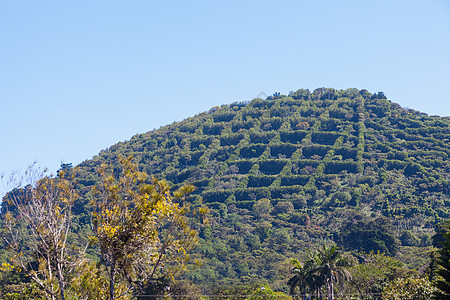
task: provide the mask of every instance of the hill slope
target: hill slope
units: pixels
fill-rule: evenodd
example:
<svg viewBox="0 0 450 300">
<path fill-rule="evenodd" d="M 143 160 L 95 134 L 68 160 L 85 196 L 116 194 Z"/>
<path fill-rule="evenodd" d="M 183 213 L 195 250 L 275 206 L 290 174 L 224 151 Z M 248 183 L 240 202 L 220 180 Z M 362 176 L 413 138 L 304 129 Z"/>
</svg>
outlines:
<svg viewBox="0 0 450 300">
<path fill-rule="evenodd" d="M 221 284 L 283 279 L 284 262 L 287 258 L 301 255 L 307 247 L 312 247 L 327 240 L 333 240 L 350 250 L 379 250 L 402 256 L 404 247 L 424 247 L 430 245 L 434 226 L 439 220 L 449 217 L 450 193 L 449 181 L 450 119 L 433 116 L 404 108 L 386 99 L 383 93 L 372 94 L 365 90 L 338 90 L 321 88 L 314 91 L 299 90 L 287 96 L 276 94 L 264 100 L 260 99 L 215 107 L 194 117 L 134 137 L 129 141 L 114 145 L 80 165 L 79 188 L 86 201 L 90 196 L 90 189 L 97 179 L 95 170 L 101 163 L 115 161 L 118 154 L 133 155 L 143 170 L 157 177 L 166 179 L 177 185 L 190 182 L 198 189 L 188 198 L 194 206 L 206 205 L 212 209 L 209 216 L 210 224 L 201 226 L 201 238 L 196 257 L 204 261 L 203 266 L 187 273 L 185 277 L 201 284 L 212 283 Z M 388 235 L 380 235 L 370 244 L 355 243 L 363 232 L 373 235 L 375 229 Z M 81 204 L 79 211 L 81 222 L 88 222 L 89 218 L 85 209 Z"/>
</svg>

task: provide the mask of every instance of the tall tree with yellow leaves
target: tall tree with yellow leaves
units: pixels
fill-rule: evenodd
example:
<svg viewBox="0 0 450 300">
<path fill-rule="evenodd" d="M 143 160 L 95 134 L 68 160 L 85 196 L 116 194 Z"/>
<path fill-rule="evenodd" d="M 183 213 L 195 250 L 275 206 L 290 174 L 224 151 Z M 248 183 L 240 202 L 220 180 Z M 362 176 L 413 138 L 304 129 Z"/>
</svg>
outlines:
<svg viewBox="0 0 450 300">
<path fill-rule="evenodd" d="M 107 270 L 109 281 L 109 299 L 114 300 L 122 295 L 116 295 L 116 287 L 118 283 L 128 285 L 128 291 L 119 292 L 123 295 L 133 289 L 135 293 L 147 285 L 152 284 L 158 276 L 167 275 L 171 276 L 182 268 L 189 257 L 188 252 L 197 241 L 197 232 L 188 225 L 186 216 L 187 208 L 181 203 L 185 195 L 193 190 L 193 186 L 184 186 L 175 192 L 171 193 L 169 184 L 163 180 L 152 179 L 144 172 L 140 172 L 131 157 L 119 157 L 120 169 L 113 170 L 111 166 L 103 165 L 99 171 L 101 179 L 100 183 L 95 190 L 96 197 L 92 200 L 94 230 L 101 253 L 101 261 Z"/>
</svg>

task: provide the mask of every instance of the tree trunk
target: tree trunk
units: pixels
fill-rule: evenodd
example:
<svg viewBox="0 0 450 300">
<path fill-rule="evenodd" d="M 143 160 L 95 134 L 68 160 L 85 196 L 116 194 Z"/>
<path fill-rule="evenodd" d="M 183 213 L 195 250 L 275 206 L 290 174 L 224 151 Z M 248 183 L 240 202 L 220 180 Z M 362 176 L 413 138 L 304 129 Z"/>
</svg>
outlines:
<svg viewBox="0 0 450 300">
<path fill-rule="evenodd" d="M 333 281 L 333 277 L 330 278 L 329 287 L 329 300 L 334 300 L 334 296 Z"/>
<path fill-rule="evenodd" d="M 60 298 L 61 300 L 65 300 L 64 289 L 64 275 L 62 273 L 62 267 L 59 263 L 58 266 L 58 280 L 60 291 Z"/>
<path fill-rule="evenodd" d="M 65 300 L 64 293 L 64 284 L 63 280 L 64 280 L 61 270 L 58 270 L 58 278 L 59 290 L 59 294 L 61 298 L 61 300 Z"/>
<path fill-rule="evenodd" d="M 109 298 L 110 300 L 114 300 L 115 293 L 115 278 L 116 272 L 115 267 L 115 263 L 114 261 L 111 265 L 110 270 L 110 276 L 109 293 L 110 297 Z"/>
<path fill-rule="evenodd" d="M 59 284 L 60 290 L 60 294 L 61 300 L 65 300 L 64 292 L 64 288 L 62 283 L 60 280 Z"/>
</svg>

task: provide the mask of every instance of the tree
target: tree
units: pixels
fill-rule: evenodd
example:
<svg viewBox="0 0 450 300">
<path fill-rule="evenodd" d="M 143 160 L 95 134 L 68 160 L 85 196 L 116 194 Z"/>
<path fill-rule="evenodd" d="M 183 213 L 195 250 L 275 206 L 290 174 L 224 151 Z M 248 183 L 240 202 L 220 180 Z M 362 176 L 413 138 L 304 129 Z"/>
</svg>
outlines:
<svg viewBox="0 0 450 300">
<path fill-rule="evenodd" d="M 70 279 L 74 274 L 77 267 L 82 263 L 85 249 L 77 248 L 74 243 L 69 244 L 68 240 L 71 234 L 72 207 L 78 196 L 74 188 L 74 182 L 70 176 L 64 176 L 63 172 L 59 173 L 57 177 L 46 177 L 46 172 L 34 165 L 30 166 L 23 176 L 13 176 L 12 181 L 19 185 L 24 181 L 30 183 L 24 188 L 18 187 L 6 195 L 2 204 L 2 224 L 3 230 L 2 235 L 13 255 L 11 267 L 17 267 L 24 271 L 45 293 L 48 298 L 64 300 L 67 286 Z"/>
<path fill-rule="evenodd" d="M 346 258 L 338 247 L 334 245 L 328 248 L 324 243 L 323 245 L 318 251 L 317 256 L 317 264 L 316 271 L 325 281 L 327 288 L 327 298 L 330 300 L 334 300 L 334 282 L 338 283 L 343 280 L 347 280 L 351 278 L 351 275 L 348 269 L 351 265 L 350 261 Z"/>
<path fill-rule="evenodd" d="M 288 284 L 291 294 L 293 294 L 296 287 L 298 287 L 301 293 L 307 294 L 308 292 L 312 292 L 315 296 L 320 297 L 320 288 L 324 285 L 326 285 L 327 291 L 327 299 L 332 300 L 334 299 L 334 282 L 339 283 L 352 277 L 348 269 L 351 265 L 350 260 L 345 256 L 343 254 L 339 248 L 334 245 L 328 248 L 325 244 L 315 253 L 310 254 L 310 258 L 302 265 L 298 260 L 292 260 L 294 267 L 293 272 L 295 275 L 289 279 Z"/>
<path fill-rule="evenodd" d="M 320 293 L 320 288 L 323 284 L 323 280 L 318 275 L 314 273 L 316 268 L 314 259 L 309 259 L 302 265 L 296 258 L 291 261 L 294 267 L 291 272 L 295 275 L 289 279 L 287 283 L 290 289 L 290 294 L 294 296 L 296 287 L 298 287 L 299 293 L 306 296 L 308 293 L 313 294 L 318 296 Z"/>
<path fill-rule="evenodd" d="M 351 286 L 355 288 L 359 294 L 361 299 L 367 299 L 372 294 L 380 294 L 382 291 L 382 283 L 390 280 L 400 274 L 406 275 L 402 263 L 394 258 L 388 256 L 383 253 L 379 254 L 372 253 L 366 254 L 359 254 L 362 262 L 351 267 L 349 270 L 351 274 L 350 282 Z"/>
<path fill-rule="evenodd" d="M 450 231 L 448 231 L 449 226 L 447 222 L 447 230 L 442 233 L 444 239 L 440 242 L 442 247 L 439 251 L 439 256 L 437 260 L 437 264 L 441 267 L 437 272 L 441 278 L 436 282 L 436 286 L 438 290 L 435 294 L 435 299 L 450 299 Z"/>
<path fill-rule="evenodd" d="M 287 283 L 290 289 L 290 294 L 293 295 L 296 287 L 298 287 L 301 295 L 306 292 L 308 275 L 309 271 L 307 267 L 302 265 L 297 259 L 293 259 L 291 262 L 294 267 L 291 272 L 295 275 L 289 279 Z"/>
<path fill-rule="evenodd" d="M 438 248 L 442 248 L 442 247 L 446 240 L 445 235 L 449 230 L 450 228 L 450 221 L 446 220 L 447 221 L 439 222 L 439 223 L 435 225 L 435 230 L 436 234 L 432 236 L 432 243 L 434 247 Z"/>
<path fill-rule="evenodd" d="M 255 290 L 250 297 L 244 299 L 247 300 L 287 300 L 291 299 L 289 296 L 281 292 L 275 292 L 267 285 L 263 285 Z"/>
<path fill-rule="evenodd" d="M 273 207 L 269 199 L 265 198 L 258 200 L 253 206 L 253 211 L 258 218 L 260 218 L 267 217 L 273 209 Z"/>
<path fill-rule="evenodd" d="M 129 290 L 134 289 L 134 291 L 143 290 L 145 286 L 153 284 L 160 276 L 173 276 L 174 272 L 181 270 L 189 257 L 187 253 L 195 244 L 197 232 L 189 227 L 185 215 L 188 208 L 176 202 L 175 199 L 183 200 L 184 196 L 192 190 L 193 186 L 184 186 L 175 192 L 171 194 L 169 184 L 164 181 L 152 179 L 151 183 L 147 183 L 149 177 L 146 173 L 137 171 L 137 165 L 132 161 L 132 157 L 119 157 L 120 166 L 115 173 L 104 164 L 99 171 L 101 176 L 101 184 L 95 189 L 97 197 L 93 199 L 92 204 L 94 208 L 93 217 L 94 230 L 101 253 L 101 261 L 107 270 L 109 282 L 109 299 L 113 300 L 119 297 L 116 293 L 117 283 L 126 283 Z"/>
<path fill-rule="evenodd" d="M 383 299 L 402 300 L 427 300 L 432 299 L 433 292 L 435 291 L 435 288 L 430 281 L 426 278 L 416 278 L 410 277 L 408 278 L 398 278 L 390 282 L 384 287 L 383 292 Z"/>
<path fill-rule="evenodd" d="M 394 235 L 395 229 L 390 220 L 384 217 L 379 217 L 375 219 L 361 220 L 354 222 L 349 222 L 341 228 L 339 235 L 340 243 L 348 250 L 355 250 L 368 253 L 372 251 L 386 253 L 393 255 L 398 251 L 398 242 Z"/>
</svg>

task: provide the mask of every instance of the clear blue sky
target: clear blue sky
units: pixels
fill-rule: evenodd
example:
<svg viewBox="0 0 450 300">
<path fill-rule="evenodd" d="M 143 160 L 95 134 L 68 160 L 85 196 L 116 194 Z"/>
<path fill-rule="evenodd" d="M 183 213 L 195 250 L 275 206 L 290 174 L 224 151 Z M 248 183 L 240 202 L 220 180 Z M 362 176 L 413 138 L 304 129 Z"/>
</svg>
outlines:
<svg viewBox="0 0 450 300">
<path fill-rule="evenodd" d="M 23 1 L 0 1 L 0 101 L 1 105 L 0 134 L 0 171 L 8 173 L 13 169 L 23 168 L 35 159 L 54 172 L 62 161 L 77 164 L 119 141 L 127 140 L 132 136 L 189 117 L 218 105 L 255 98 L 261 92 L 270 95 L 277 91 L 284 93 L 302 88 L 332 87 L 338 89 L 354 87 L 374 92 L 383 91 L 389 99 L 401 105 L 435 115 L 450 116 L 450 2 L 444 1 L 243 1 Z"/>
</svg>

